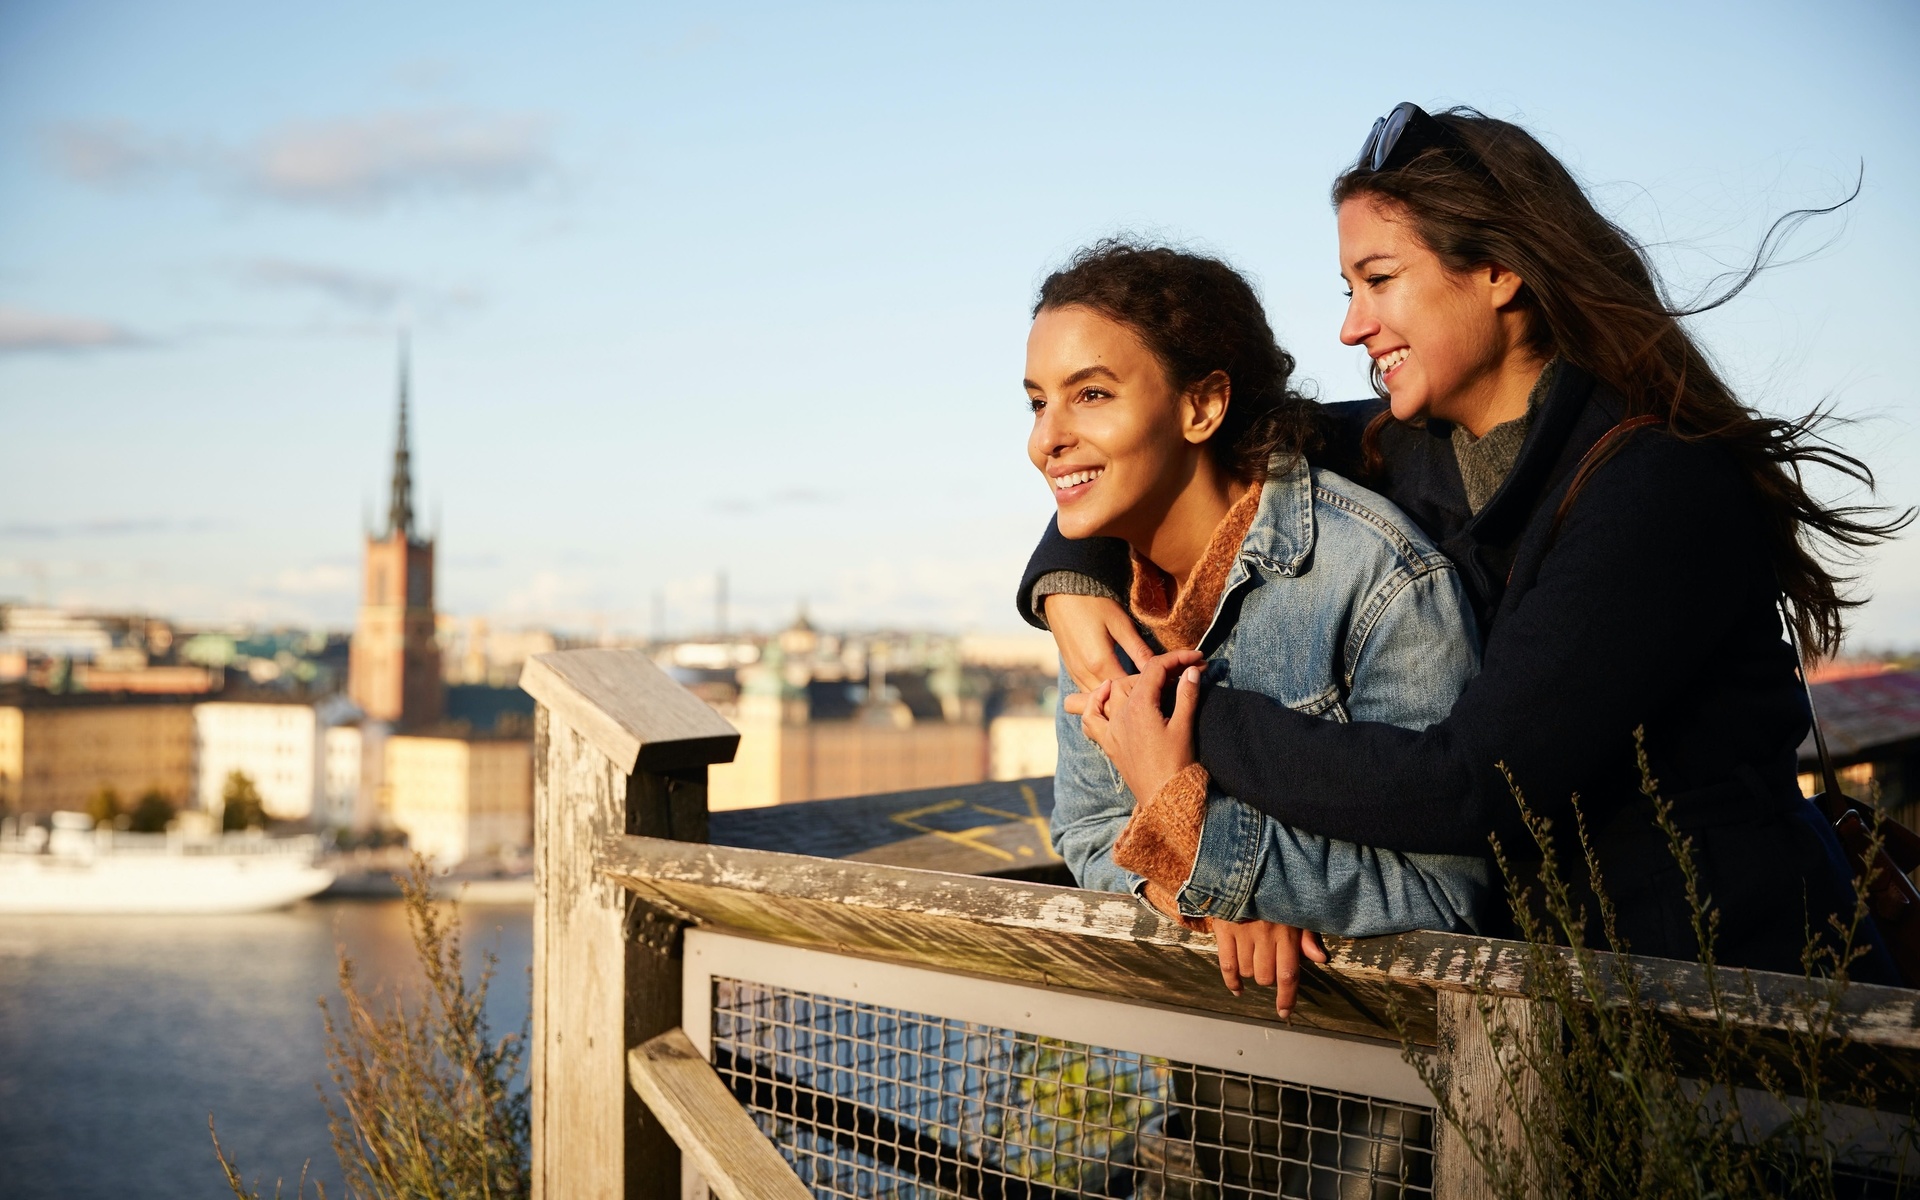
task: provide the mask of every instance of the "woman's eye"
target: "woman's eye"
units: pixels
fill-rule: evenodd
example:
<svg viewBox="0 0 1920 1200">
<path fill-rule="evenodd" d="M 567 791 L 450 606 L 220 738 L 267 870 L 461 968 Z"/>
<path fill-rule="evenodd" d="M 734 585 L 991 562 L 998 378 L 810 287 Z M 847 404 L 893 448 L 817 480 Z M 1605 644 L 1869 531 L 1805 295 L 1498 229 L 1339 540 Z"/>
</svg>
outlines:
<svg viewBox="0 0 1920 1200">
<path fill-rule="evenodd" d="M 1348 299 L 1351 300 L 1354 294 L 1351 288 L 1347 288 L 1342 291 L 1343 296 Z"/>
<path fill-rule="evenodd" d="M 1044 398 L 1029 395 L 1028 400 L 1031 412 L 1037 415 L 1044 409 L 1046 402 Z"/>
<path fill-rule="evenodd" d="M 1371 287 L 1375 287 L 1391 279 L 1390 275 L 1379 274 L 1366 277 L 1366 283 Z"/>
<path fill-rule="evenodd" d="M 1089 401 L 1096 401 L 1110 398 L 1111 394 L 1101 389 L 1092 388 L 1084 390 L 1081 394 L 1081 399 Z"/>
</svg>

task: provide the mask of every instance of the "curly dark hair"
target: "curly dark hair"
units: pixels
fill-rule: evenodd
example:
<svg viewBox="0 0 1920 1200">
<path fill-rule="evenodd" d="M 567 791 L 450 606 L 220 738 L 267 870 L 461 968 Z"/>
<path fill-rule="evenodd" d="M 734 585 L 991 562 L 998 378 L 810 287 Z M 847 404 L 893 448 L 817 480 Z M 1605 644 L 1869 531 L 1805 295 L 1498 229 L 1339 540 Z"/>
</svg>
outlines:
<svg viewBox="0 0 1920 1200">
<path fill-rule="evenodd" d="M 1560 356 L 1586 370 L 1624 397 L 1626 418 L 1654 414 L 1675 437 L 1720 445 L 1753 485 L 1775 569 L 1802 647 L 1810 654 L 1836 652 L 1843 637 L 1845 611 L 1863 602 L 1844 591 L 1850 580 L 1825 561 L 1888 539 L 1910 524 L 1915 513 L 1867 505 L 1828 505 L 1815 498 L 1802 480 L 1808 466 L 1831 468 L 1871 489 L 1874 475 L 1861 460 L 1831 444 L 1821 433 L 1831 414 L 1818 409 L 1799 420 L 1768 417 L 1740 401 L 1681 322 L 1733 299 L 1766 268 L 1786 235 L 1807 220 L 1842 207 L 1793 211 L 1775 223 L 1747 268 L 1716 296 L 1690 306 L 1670 305 L 1644 247 L 1598 211 L 1569 170 L 1526 129 L 1461 106 L 1435 115 L 1461 143 L 1427 147 L 1400 166 L 1375 172 L 1358 165 L 1339 176 L 1331 189 L 1335 207 L 1355 197 L 1383 201 L 1401 210 L 1420 239 L 1455 273 L 1497 262 L 1525 281 L 1514 303 L 1529 315 L 1528 341 L 1541 357 Z M 1368 465 L 1378 467 L 1378 433 L 1394 419 L 1387 411 L 1367 430 Z M 1560 514 L 1569 508 L 1590 470 L 1577 477 Z M 1376 370 L 1375 391 L 1387 397 Z"/>
<path fill-rule="evenodd" d="M 1131 328 L 1157 358 L 1175 389 L 1183 392 L 1218 371 L 1231 382 L 1226 417 L 1208 445 L 1220 465 L 1236 478 L 1253 481 L 1290 468 L 1298 457 L 1316 451 L 1322 443 L 1321 409 L 1312 399 L 1291 386 L 1296 360 L 1278 345 L 1256 293 L 1244 277 L 1219 259 L 1113 236 L 1082 249 L 1041 284 L 1033 314 L 1079 304 Z"/>
</svg>

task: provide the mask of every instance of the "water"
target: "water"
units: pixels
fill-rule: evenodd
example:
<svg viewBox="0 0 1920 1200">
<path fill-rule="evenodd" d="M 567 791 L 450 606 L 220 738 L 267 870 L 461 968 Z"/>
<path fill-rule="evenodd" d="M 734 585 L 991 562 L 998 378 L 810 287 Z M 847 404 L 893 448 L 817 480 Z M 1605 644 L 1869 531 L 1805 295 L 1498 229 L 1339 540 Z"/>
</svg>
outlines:
<svg viewBox="0 0 1920 1200">
<path fill-rule="evenodd" d="M 0 1198 L 7 1200 L 120 1198 L 215 1198 L 228 1195 L 207 1135 L 208 1113 L 216 1116 L 222 1144 L 250 1180 L 286 1179 L 290 1198 L 303 1163 L 339 1197 L 338 1172 L 315 1084 L 327 1078 L 318 998 L 337 996 L 336 945 L 347 949 L 363 989 L 417 980 L 404 911 L 397 901 L 304 904 L 283 912 L 222 917 L 0 918 Z M 478 972 L 482 949 L 501 959 L 488 1012 L 495 1035 L 518 1031 L 528 1014 L 531 908 L 466 906 L 461 910 L 469 973 Z"/>
</svg>

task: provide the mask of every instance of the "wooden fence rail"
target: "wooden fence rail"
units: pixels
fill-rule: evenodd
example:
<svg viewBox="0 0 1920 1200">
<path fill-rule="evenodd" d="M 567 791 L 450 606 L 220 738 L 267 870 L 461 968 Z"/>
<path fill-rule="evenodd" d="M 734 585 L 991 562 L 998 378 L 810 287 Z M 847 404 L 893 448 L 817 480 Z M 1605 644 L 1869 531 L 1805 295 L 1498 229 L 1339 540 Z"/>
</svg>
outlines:
<svg viewBox="0 0 1920 1200">
<path fill-rule="evenodd" d="M 1461 1110 L 1499 1117 L 1499 1072 L 1477 1004 L 1496 1003 L 1516 1023 L 1550 1019 L 1528 988 L 1525 945 L 1427 932 L 1364 940 L 1330 939 L 1331 963 L 1305 972 L 1291 1022 L 1274 1020 L 1270 994 L 1231 995 L 1221 987 L 1210 937 L 1189 932 L 1126 897 L 1074 890 L 1048 846 L 1051 780 L 1029 780 L 708 815 L 705 804 L 706 766 L 732 758 L 738 734 L 637 651 L 578 650 L 535 657 L 521 682 L 536 700 L 536 888 L 532 1073 L 535 1198 L 666 1198 L 710 1187 L 719 1195 L 795 1195 L 792 1178 L 769 1183 L 767 1142 L 739 1143 L 753 1123 L 738 1106 L 778 1102 L 789 1125 L 800 1101 L 831 1133 L 840 1103 L 762 1065 L 728 1068 L 709 1028 L 714 988 L 774 986 L 773 975 L 754 983 L 754 959 L 801 954 L 816 986 L 783 994 L 846 999 L 869 969 L 868 994 L 898 984 L 915 1003 L 862 994 L 857 1003 L 968 1020 L 967 1029 L 1028 1029 L 1099 1016 L 1115 1050 L 1238 1067 L 1221 1047 L 1240 1044 L 1279 1081 L 1319 1063 L 1318 1086 L 1412 1103 L 1398 1060 L 1402 1027 L 1432 1056 Z M 1853 1056 L 1899 1086 L 1920 1094 L 1920 992 L 1853 985 L 1838 1018 Z M 1636 959 L 1647 1000 L 1678 1028 L 1709 1016 L 1705 983 L 1696 964 Z M 1803 979 L 1754 974 L 1753 1004 L 1740 1011 L 1754 1038 L 1767 1039 L 1798 1018 Z M 1477 1196 L 1485 1184 L 1442 1122 L 1431 1134 L 1431 1195 Z M 689 928 L 765 954 L 734 949 L 731 975 L 686 961 L 683 934 Z M 861 1110 L 841 1141 L 872 1158 L 875 1114 Z M 965 1153 L 948 1148 L 961 1173 L 935 1191 L 1003 1195 L 968 1182 Z M 815 1179 L 814 1195 L 850 1194 Z M 1075 1193 L 1023 1184 L 1023 1195 Z M 888 1154 L 913 1133 L 894 1128 Z M 701 1113 L 725 1095 L 736 1108 Z"/>
</svg>

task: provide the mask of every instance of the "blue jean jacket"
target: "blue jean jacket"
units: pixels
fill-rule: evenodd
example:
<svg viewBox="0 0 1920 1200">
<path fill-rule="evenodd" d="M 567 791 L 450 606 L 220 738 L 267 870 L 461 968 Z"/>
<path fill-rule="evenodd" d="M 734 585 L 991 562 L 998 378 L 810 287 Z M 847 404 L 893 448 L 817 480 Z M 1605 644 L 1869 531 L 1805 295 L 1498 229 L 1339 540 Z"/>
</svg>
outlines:
<svg viewBox="0 0 1920 1200">
<path fill-rule="evenodd" d="M 1391 502 L 1335 474 L 1300 461 L 1268 482 L 1203 642 L 1206 678 L 1219 686 L 1256 690 L 1297 711 L 1336 721 L 1378 721 L 1419 729 L 1443 719 L 1478 666 L 1479 640 L 1463 587 L 1452 565 Z M 1197 861 L 1178 898 L 1183 914 L 1237 921 L 1259 918 L 1346 936 L 1368 936 L 1417 929 L 1477 932 L 1493 892 L 1489 863 L 1478 857 L 1402 853 L 1333 840 L 1280 824 L 1212 786 L 1209 794 Z M 1058 752 L 1052 842 L 1083 888 L 1140 894 L 1144 879 L 1116 865 L 1111 854 L 1135 804 L 1118 772 L 1062 706 L 1057 716 Z M 1061 695 L 1074 688 L 1063 672 Z"/>
</svg>

